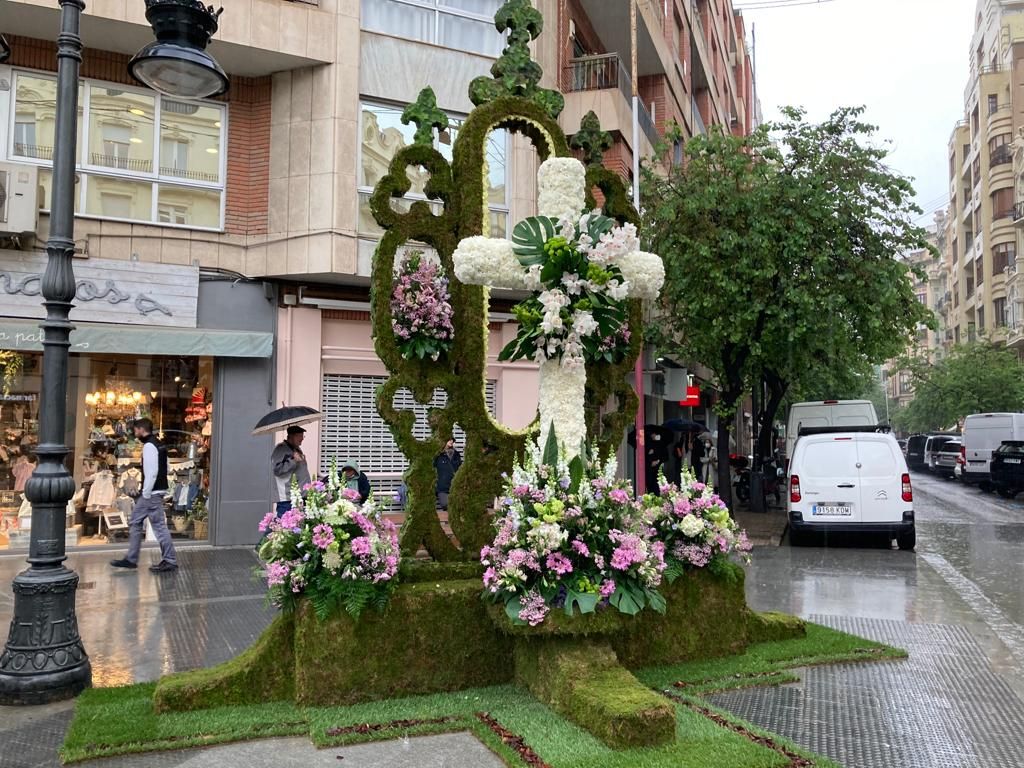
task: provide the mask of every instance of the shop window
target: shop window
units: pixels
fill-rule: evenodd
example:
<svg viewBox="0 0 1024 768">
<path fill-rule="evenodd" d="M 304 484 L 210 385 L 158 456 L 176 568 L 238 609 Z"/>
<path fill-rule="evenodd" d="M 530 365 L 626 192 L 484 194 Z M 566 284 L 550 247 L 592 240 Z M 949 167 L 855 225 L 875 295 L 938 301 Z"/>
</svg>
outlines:
<svg viewBox="0 0 1024 768">
<path fill-rule="evenodd" d="M 66 517 L 66 538 L 68 545 L 102 545 L 126 538 L 133 500 L 140 490 L 141 444 L 133 437 L 131 422 L 145 416 L 153 421 L 157 435 L 167 449 L 170 487 L 163 498 L 170 530 L 175 538 L 207 539 L 208 525 L 206 500 L 209 492 L 212 430 L 213 362 L 210 358 L 181 358 L 73 354 L 70 360 L 69 423 L 75 424 L 67 464 L 77 487 Z M 0 548 L 27 548 L 32 508 L 24 499 L 24 487 L 36 465 L 31 453 L 38 441 L 38 414 L 41 383 L 41 354 L 22 353 L 22 370 L 6 393 L 0 395 Z"/>
<path fill-rule="evenodd" d="M 224 127 L 227 107 L 216 103 L 182 101 L 160 97 L 151 91 L 86 80 L 80 89 L 76 211 L 93 216 L 207 229 L 222 229 Z M 41 209 L 49 208 L 56 93 L 56 80 L 50 76 L 16 71 L 15 120 L 8 156 L 40 165 Z M 169 198 L 189 197 L 189 204 L 182 207 L 185 215 L 168 215 Z"/>
</svg>

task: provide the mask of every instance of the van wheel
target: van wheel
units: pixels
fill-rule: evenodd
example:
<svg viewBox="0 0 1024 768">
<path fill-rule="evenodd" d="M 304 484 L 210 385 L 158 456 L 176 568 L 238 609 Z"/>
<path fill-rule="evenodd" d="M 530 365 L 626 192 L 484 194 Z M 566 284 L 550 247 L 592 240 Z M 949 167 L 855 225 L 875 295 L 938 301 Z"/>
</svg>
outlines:
<svg viewBox="0 0 1024 768">
<path fill-rule="evenodd" d="M 788 532 L 789 543 L 791 547 L 803 547 L 808 545 L 808 536 L 806 532 L 798 531 L 791 527 L 789 527 Z"/>
<path fill-rule="evenodd" d="M 911 551 L 915 549 L 916 543 L 916 530 L 912 527 L 910 530 L 897 536 L 897 544 L 899 549 L 903 551 Z"/>
<path fill-rule="evenodd" d="M 1008 488 L 998 488 L 997 491 L 999 495 L 1003 498 L 1008 499 L 1014 499 L 1018 492 L 1016 489 Z"/>
<path fill-rule="evenodd" d="M 991 482 L 987 481 L 980 481 L 978 485 L 979 490 L 984 493 L 990 493 L 995 489 Z"/>
</svg>

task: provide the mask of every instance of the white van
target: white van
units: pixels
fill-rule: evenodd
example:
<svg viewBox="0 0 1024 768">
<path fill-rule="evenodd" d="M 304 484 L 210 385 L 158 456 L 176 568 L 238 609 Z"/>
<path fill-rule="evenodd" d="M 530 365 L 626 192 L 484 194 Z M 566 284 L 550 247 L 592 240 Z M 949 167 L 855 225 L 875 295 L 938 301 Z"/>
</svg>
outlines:
<svg viewBox="0 0 1024 768">
<path fill-rule="evenodd" d="M 787 510 L 791 545 L 803 545 L 809 533 L 880 533 L 896 539 L 901 550 L 914 549 L 916 538 L 911 481 L 904 456 L 893 434 L 865 428 L 813 428 L 797 442 L 790 466 L 790 497 Z"/>
<path fill-rule="evenodd" d="M 786 458 L 791 459 L 794 455 L 794 447 L 801 428 L 810 428 L 852 426 L 876 426 L 879 422 L 875 409 L 870 400 L 827 400 L 820 401 L 795 403 L 790 407 L 786 433 Z"/>
<path fill-rule="evenodd" d="M 1024 413 L 983 413 L 966 416 L 963 432 L 964 460 L 962 479 L 966 483 L 988 482 L 990 478 L 990 462 L 993 451 L 998 448 L 1003 441 L 1015 441 L 1024 440 Z"/>
</svg>

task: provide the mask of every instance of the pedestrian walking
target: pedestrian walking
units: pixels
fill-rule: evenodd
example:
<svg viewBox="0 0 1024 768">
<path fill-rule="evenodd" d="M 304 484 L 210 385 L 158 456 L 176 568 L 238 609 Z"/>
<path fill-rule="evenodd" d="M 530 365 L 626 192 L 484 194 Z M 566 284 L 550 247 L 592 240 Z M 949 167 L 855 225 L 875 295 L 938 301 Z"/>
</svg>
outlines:
<svg viewBox="0 0 1024 768">
<path fill-rule="evenodd" d="M 342 481 L 345 487 L 351 489 L 356 490 L 359 494 L 359 501 L 361 504 L 367 501 L 371 493 L 371 485 L 365 473 L 360 471 L 358 463 L 353 460 L 345 460 L 340 465 L 340 472 Z"/>
<path fill-rule="evenodd" d="M 706 478 L 705 455 L 705 441 L 699 436 L 693 440 L 690 456 L 690 460 L 693 471 L 697 481 L 704 482 Z"/>
<path fill-rule="evenodd" d="M 302 427 L 293 425 L 287 428 L 287 438 L 275 447 L 271 457 L 272 474 L 276 495 L 276 513 L 278 518 L 291 508 L 290 490 L 293 477 L 301 488 L 310 483 L 311 479 L 306 459 L 300 447 L 304 439 L 305 431 Z"/>
<path fill-rule="evenodd" d="M 444 449 L 435 457 L 434 464 L 436 478 L 437 509 L 448 510 L 448 502 L 451 486 L 455 475 L 462 463 L 462 456 L 455 446 L 454 438 L 450 436 L 447 441 Z"/>
<path fill-rule="evenodd" d="M 145 418 L 134 421 L 133 430 L 136 438 L 143 444 L 142 457 L 142 494 L 136 499 L 129 523 L 129 548 L 124 558 L 111 561 L 111 565 L 117 568 L 136 569 L 140 553 L 145 523 L 147 519 L 160 545 L 161 559 L 159 563 L 150 567 L 151 572 L 169 572 L 178 569 L 175 550 L 167 525 L 163 503 L 168 487 L 168 465 L 166 448 L 152 435 L 153 425 L 150 419 Z"/>
</svg>

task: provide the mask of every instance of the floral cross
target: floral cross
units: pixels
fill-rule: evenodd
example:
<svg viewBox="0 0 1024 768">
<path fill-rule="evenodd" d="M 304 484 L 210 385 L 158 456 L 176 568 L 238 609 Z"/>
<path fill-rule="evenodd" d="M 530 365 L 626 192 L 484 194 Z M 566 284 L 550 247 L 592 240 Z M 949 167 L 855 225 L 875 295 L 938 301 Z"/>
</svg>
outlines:
<svg viewBox="0 0 1024 768">
<path fill-rule="evenodd" d="M 613 361 L 617 335 L 625 332 L 625 298 L 656 298 L 665 277 L 661 257 L 640 251 L 635 227 L 628 224 L 618 227 L 597 212 L 585 213 L 586 171 L 580 162 L 572 158 L 549 158 L 538 170 L 538 214 L 516 226 L 512 241 L 475 236 L 462 240 L 453 255 L 455 276 L 464 283 L 513 290 L 529 290 L 535 295 L 516 310 L 521 327 L 519 337 L 502 354 L 503 360 L 530 357 L 540 363 L 540 445 L 546 445 L 550 429 L 553 425 L 560 449 L 569 457 L 579 455 L 586 439 L 585 412 L 586 362 Z M 575 265 L 576 271 L 562 271 L 561 264 Z"/>
</svg>

